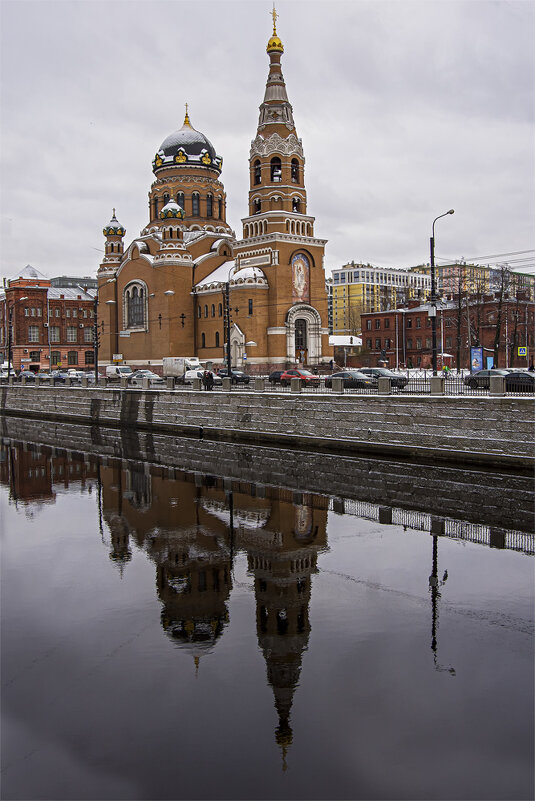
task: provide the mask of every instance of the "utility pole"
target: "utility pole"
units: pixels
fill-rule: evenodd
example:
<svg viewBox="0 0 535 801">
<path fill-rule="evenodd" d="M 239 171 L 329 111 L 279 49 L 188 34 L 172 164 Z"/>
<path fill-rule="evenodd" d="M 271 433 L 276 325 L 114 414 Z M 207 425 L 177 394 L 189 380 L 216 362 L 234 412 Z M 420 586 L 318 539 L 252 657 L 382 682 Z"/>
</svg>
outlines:
<svg viewBox="0 0 535 801">
<path fill-rule="evenodd" d="M 99 338 L 98 321 L 98 287 L 94 299 L 94 322 L 93 333 L 94 355 L 95 381 L 95 386 L 97 386 L 99 378 L 98 365 Z"/>
</svg>

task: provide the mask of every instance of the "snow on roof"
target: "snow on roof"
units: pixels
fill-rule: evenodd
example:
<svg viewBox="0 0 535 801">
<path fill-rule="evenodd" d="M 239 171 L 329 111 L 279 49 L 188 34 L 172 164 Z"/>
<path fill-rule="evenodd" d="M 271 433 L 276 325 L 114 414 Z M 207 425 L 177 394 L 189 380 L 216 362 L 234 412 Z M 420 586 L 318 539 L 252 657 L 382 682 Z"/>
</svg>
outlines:
<svg viewBox="0 0 535 801">
<path fill-rule="evenodd" d="M 329 335 L 329 345 L 334 346 L 358 346 L 362 345 L 362 338 L 358 336 L 354 335 Z"/>
<path fill-rule="evenodd" d="M 236 266 L 236 261 L 229 261 L 224 263 L 203 279 L 196 284 L 196 288 L 203 288 L 211 285 L 225 283 L 229 280 L 229 274 Z"/>
<path fill-rule="evenodd" d="M 28 278 L 43 279 L 47 280 L 47 276 L 42 273 L 31 265 L 29 264 L 26 266 L 13 276 L 13 278 Z"/>
<path fill-rule="evenodd" d="M 48 287 L 48 298 L 56 300 L 62 298 L 66 300 L 93 300 L 95 292 L 85 292 L 82 287 Z"/>
</svg>

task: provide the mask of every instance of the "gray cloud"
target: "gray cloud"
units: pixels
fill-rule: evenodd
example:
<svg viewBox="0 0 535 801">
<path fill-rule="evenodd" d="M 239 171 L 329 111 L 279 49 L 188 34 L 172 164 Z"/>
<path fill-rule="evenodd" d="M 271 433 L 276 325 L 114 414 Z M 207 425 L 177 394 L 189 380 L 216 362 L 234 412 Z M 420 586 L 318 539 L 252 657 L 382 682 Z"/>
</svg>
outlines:
<svg viewBox="0 0 535 801">
<path fill-rule="evenodd" d="M 325 265 L 330 269 L 352 259 L 403 267 L 426 260 L 432 218 L 453 206 L 457 212 L 437 229 L 437 256 L 456 258 L 515 251 L 532 247 L 535 206 L 533 4 L 521 2 L 405 2 L 401 0 L 319 3 L 296 0 L 280 3 L 278 31 L 284 43 L 283 70 L 305 152 L 309 211 L 316 216 L 316 234 L 329 240 Z M 2 273 L 8 276 L 29 261 L 47 274 L 94 274 L 103 242 L 101 231 L 114 205 L 131 238 L 145 225 L 153 155 L 167 134 L 182 124 L 185 102 L 189 102 L 192 124 L 209 137 L 225 161 L 222 177 L 228 196 L 228 219 L 239 236 L 247 207 L 249 144 L 255 133 L 269 63 L 264 49 L 271 30 L 269 2 L 15 2 L 3 0 L 2 12 Z"/>
</svg>

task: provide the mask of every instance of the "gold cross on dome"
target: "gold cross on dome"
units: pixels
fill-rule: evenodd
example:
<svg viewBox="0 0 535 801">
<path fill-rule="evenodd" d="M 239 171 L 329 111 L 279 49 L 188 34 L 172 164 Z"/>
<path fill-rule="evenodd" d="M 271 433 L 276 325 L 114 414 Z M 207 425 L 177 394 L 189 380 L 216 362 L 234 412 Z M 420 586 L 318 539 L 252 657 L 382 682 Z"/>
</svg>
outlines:
<svg viewBox="0 0 535 801">
<path fill-rule="evenodd" d="M 279 15 L 277 13 L 275 9 L 275 4 L 273 4 L 273 8 L 272 12 L 269 12 L 271 15 L 273 19 L 273 35 L 276 35 L 276 21 Z"/>
</svg>

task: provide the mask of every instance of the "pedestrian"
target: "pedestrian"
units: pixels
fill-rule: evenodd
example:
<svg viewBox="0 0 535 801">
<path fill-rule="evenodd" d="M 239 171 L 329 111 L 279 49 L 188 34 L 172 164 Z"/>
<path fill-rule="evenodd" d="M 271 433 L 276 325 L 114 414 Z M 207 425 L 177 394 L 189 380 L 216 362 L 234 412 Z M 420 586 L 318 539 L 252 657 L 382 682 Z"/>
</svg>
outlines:
<svg viewBox="0 0 535 801">
<path fill-rule="evenodd" d="M 203 373 L 202 377 L 202 381 L 204 389 L 207 390 L 208 390 L 208 372 L 206 369 Z"/>
<path fill-rule="evenodd" d="M 332 373 L 333 367 L 333 360 L 331 359 L 329 363 L 329 368 Z"/>
<path fill-rule="evenodd" d="M 533 372 L 535 372 L 535 365 L 532 361 L 528 369 L 528 371 Z"/>
<path fill-rule="evenodd" d="M 214 383 L 214 377 L 211 371 L 206 371 L 207 375 L 206 382 L 206 387 L 207 391 L 212 391 Z"/>
</svg>

